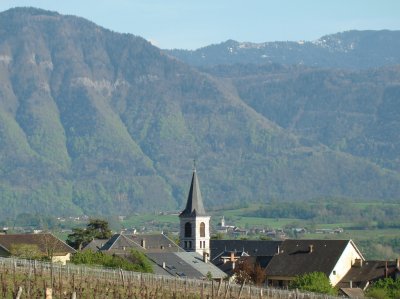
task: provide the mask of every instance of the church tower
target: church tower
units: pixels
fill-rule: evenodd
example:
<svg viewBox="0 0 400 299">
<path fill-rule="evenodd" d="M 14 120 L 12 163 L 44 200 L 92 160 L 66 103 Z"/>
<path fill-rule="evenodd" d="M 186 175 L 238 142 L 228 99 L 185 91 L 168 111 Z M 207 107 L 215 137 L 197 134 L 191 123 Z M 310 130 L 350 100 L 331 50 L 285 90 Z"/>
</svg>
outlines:
<svg viewBox="0 0 400 299">
<path fill-rule="evenodd" d="M 187 251 L 192 251 L 197 252 L 202 255 L 210 253 L 210 230 L 209 226 L 210 220 L 210 216 L 207 216 L 204 208 L 198 179 L 195 166 L 194 168 L 190 188 L 186 206 L 179 216 L 180 220 L 180 246 Z"/>
</svg>

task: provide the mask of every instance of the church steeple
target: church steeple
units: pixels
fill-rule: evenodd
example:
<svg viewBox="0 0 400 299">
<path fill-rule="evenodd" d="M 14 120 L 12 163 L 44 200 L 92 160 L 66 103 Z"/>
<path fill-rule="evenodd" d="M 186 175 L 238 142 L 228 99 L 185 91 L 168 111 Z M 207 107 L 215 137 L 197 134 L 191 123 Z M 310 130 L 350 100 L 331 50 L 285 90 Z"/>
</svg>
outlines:
<svg viewBox="0 0 400 299">
<path fill-rule="evenodd" d="M 185 209 L 181 212 L 180 216 L 205 216 L 206 214 L 203 203 L 198 179 L 196 169 L 194 164 L 194 166 L 193 173 L 189 192 Z"/>
<path fill-rule="evenodd" d="M 180 222 L 180 244 L 186 251 L 194 251 L 203 254 L 209 254 L 210 232 L 209 228 L 210 216 L 207 216 L 205 211 L 201 194 L 199 182 L 194 161 L 194 165 L 191 183 L 187 200 L 185 209 L 179 214 Z"/>
</svg>

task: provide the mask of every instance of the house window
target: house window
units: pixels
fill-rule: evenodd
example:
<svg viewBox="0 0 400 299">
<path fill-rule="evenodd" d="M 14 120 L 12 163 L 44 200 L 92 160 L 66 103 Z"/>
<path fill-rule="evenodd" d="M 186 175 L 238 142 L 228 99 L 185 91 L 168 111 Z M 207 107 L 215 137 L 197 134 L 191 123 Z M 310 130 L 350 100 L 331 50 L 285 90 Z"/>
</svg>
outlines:
<svg viewBox="0 0 400 299">
<path fill-rule="evenodd" d="M 203 241 L 203 248 L 205 248 L 205 241 Z"/>
<path fill-rule="evenodd" d="M 186 240 L 185 242 L 184 240 L 184 248 L 187 248 L 187 244 L 188 245 Z"/>
<path fill-rule="evenodd" d="M 192 226 L 190 222 L 186 222 L 188 223 L 185 223 L 185 237 L 191 237 L 192 235 Z"/>
<path fill-rule="evenodd" d="M 205 224 L 206 223 L 202 222 L 200 224 L 200 237 L 205 237 Z"/>
<path fill-rule="evenodd" d="M 192 241 L 189 241 L 189 248 L 192 248 Z"/>
<path fill-rule="evenodd" d="M 336 275 L 336 271 L 334 269 L 333 274 L 334 275 Z"/>
<path fill-rule="evenodd" d="M 200 248 L 202 248 L 202 241 L 200 241 Z"/>
</svg>

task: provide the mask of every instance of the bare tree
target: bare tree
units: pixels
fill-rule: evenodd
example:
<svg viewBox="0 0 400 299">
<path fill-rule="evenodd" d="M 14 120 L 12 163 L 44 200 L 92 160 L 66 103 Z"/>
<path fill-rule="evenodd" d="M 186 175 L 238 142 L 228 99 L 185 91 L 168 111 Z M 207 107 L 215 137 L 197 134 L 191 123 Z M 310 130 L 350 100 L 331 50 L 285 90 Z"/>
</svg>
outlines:
<svg viewBox="0 0 400 299">
<path fill-rule="evenodd" d="M 251 258 L 241 258 L 236 262 L 236 266 L 234 271 L 237 283 L 241 284 L 244 282 L 248 283 L 250 282 L 256 285 L 261 285 L 265 282 L 266 276 L 266 272 L 258 263 L 252 262 Z"/>
<path fill-rule="evenodd" d="M 54 257 L 55 253 L 56 253 L 62 250 L 62 244 L 60 240 L 56 237 L 50 233 L 46 232 L 48 233 L 44 233 L 40 234 L 40 243 L 41 247 L 44 252 L 45 256 L 49 261 L 53 262 Z"/>
</svg>

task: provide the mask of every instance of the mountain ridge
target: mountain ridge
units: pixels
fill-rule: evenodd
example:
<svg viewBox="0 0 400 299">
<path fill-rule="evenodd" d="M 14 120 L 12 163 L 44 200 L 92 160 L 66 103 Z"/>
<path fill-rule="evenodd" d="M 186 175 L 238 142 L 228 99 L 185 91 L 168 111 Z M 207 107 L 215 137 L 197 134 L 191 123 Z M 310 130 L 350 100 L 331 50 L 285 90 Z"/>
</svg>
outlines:
<svg viewBox="0 0 400 299">
<path fill-rule="evenodd" d="M 323 36 L 315 41 L 280 41 L 259 43 L 245 42 L 238 42 L 234 40 L 228 40 L 224 42 L 207 46 L 194 50 L 184 50 L 176 49 L 164 51 L 173 57 L 196 67 L 209 67 L 219 65 L 240 63 L 244 64 L 249 63 L 260 65 L 268 63 L 277 63 L 287 65 L 303 65 L 321 68 L 358 69 L 364 69 L 380 67 L 396 64 L 400 64 L 400 41 L 400 31 L 388 30 L 351 30 Z"/>
</svg>

